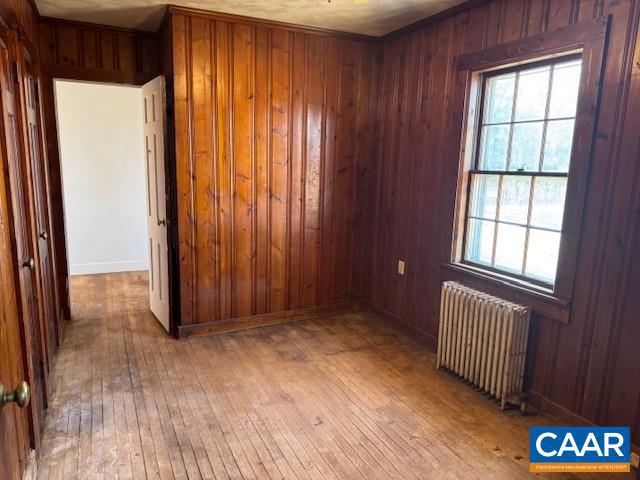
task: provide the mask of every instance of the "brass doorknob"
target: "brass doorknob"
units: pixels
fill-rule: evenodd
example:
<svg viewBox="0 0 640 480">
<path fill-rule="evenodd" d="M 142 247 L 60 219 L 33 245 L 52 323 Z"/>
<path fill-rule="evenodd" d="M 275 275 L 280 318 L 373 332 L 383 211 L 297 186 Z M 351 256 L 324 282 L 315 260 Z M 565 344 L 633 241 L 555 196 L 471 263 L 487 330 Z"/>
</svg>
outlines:
<svg viewBox="0 0 640 480">
<path fill-rule="evenodd" d="M 48 239 L 48 233 L 46 231 L 42 231 L 39 236 L 40 236 L 41 239 L 46 240 Z"/>
<path fill-rule="evenodd" d="M 16 403 L 21 409 L 28 405 L 30 398 L 30 390 L 29 385 L 24 381 L 20 381 L 16 387 L 15 390 L 11 391 L 6 390 L 4 386 L 0 382 L 0 411 L 7 403 Z"/>
<path fill-rule="evenodd" d="M 30 259 L 25 259 L 22 264 L 23 267 L 33 269 L 35 266 L 35 262 L 33 258 L 28 258 Z"/>
</svg>

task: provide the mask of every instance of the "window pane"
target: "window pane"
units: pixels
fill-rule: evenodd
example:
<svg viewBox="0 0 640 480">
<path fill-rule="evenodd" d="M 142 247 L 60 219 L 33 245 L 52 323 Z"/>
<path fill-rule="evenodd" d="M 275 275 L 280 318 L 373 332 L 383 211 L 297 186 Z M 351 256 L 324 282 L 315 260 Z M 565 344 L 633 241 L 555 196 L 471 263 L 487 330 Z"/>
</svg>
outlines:
<svg viewBox="0 0 640 480">
<path fill-rule="evenodd" d="M 543 122 L 535 122 L 531 123 L 515 124 L 513 132 L 511 151 L 511 156 L 509 164 L 509 170 L 515 171 L 519 170 L 530 171 L 538 171 L 542 144 Z"/>
<path fill-rule="evenodd" d="M 543 171 L 564 172 L 568 172 L 573 138 L 574 120 L 557 120 L 548 122 L 545 143 L 543 166 Z"/>
<path fill-rule="evenodd" d="M 510 125 L 502 125 L 498 126 L 490 126 L 482 127 L 482 134 L 480 150 L 479 168 L 487 170 L 504 170 L 506 167 L 506 162 L 510 130 Z"/>
<path fill-rule="evenodd" d="M 549 65 L 544 67 L 522 71 L 519 78 L 516 104 L 515 121 L 543 119 L 545 115 L 550 69 Z"/>
<path fill-rule="evenodd" d="M 484 86 L 481 123 L 474 133 L 479 136 L 470 181 L 465 231 L 464 260 L 487 266 L 505 273 L 542 281 L 551 284 L 555 281 L 575 123 L 576 108 L 579 93 L 582 59 L 570 60 L 565 57 L 542 63 L 525 65 L 498 72 L 492 77 L 487 77 Z"/>
<path fill-rule="evenodd" d="M 470 216 L 485 218 L 495 220 L 497 200 L 498 175 L 486 175 L 474 174 L 472 182 Z"/>
<path fill-rule="evenodd" d="M 528 210 L 531 182 L 531 177 L 511 176 L 508 175 L 503 177 L 500 199 L 499 220 L 523 224 L 527 223 Z"/>
<path fill-rule="evenodd" d="M 504 224 L 497 224 L 498 229 L 497 234 L 495 260 L 495 267 L 516 273 L 521 275 L 523 266 L 525 237 L 526 232 L 526 228 L 522 227 Z"/>
<path fill-rule="evenodd" d="M 499 76 L 489 78 L 486 83 L 485 100 L 485 113 L 483 123 L 499 123 L 511 121 L 515 80 L 515 73 Z"/>
<path fill-rule="evenodd" d="M 530 225 L 540 227 L 560 230 L 562 226 L 562 222 L 564 211 L 565 198 L 567 178 L 550 178 L 538 177 L 535 181 Z"/>
<path fill-rule="evenodd" d="M 550 283 L 554 283 L 556 275 L 560 238 L 559 233 L 530 229 L 529 234 L 527 258 L 525 275 L 543 281 Z"/>
<path fill-rule="evenodd" d="M 466 247 L 465 258 L 470 261 L 491 265 L 495 223 L 490 221 L 470 219 L 468 221 L 467 243 Z"/>
<path fill-rule="evenodd" d="M 549 118 L 571 117 L 575 116 L 576 107 L 579 89 L 579 85 L 581 70 L 581 60 L 556 65 L 554 69 L 549 114 Z"/>
</svg>

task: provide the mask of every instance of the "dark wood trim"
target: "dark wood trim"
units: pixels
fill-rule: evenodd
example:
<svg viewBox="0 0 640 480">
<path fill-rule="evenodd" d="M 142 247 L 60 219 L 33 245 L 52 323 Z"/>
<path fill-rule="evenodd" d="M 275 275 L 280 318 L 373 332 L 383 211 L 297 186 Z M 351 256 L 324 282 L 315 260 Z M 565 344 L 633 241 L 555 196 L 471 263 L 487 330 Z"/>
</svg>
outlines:
<svg viewBox="0 0 640 480">
<path fill-rule="evenodd" d="M 56 284 L 61 320 L 67 320 L 71 319 L 68 266 L 66 247 L 66 235 L 62 197 L 61 176 L 61 167 L 59 161 L 58 130 L 53 79 L 41 73 L 41 101 L 45 139 L 45 148 L 49 174 L 49 196 L 52 229 L 52 249 L 55 253 L 55 264 Z M 39 71 L 43 71 L 42 64 Z"/>
<path fill-rule="evenodd" d="M 171 15 L 176 14 L 181 14 L 187 16 L 195 16 L 223 21 L 232 23 L 266 27 L 269 28 L 276 28 L 299 33 L 320 35 L 351 40 L 369 43 L 378 43 L 382 37 L 377 37 L 361 34 L 345 32 L 317 27 L 306 26 L 272 20 L 261 19 L 245 16 L 186 7 L 181 7 L 173 5 L 168 5 L 168 11 Z"/>
<path fill-rule="evenodd" d="M 551 294 L 529 288 L 524 285 L 519 285 L 511 279 L 503 279 L 496 275 L 489 274 L 486 270 L 476 269 L 470 266 L 451 263 L 446 263 L 441 266 L 441 281 L 451 280 L 459 282 L 513 302 L 531 306 L 535 313 L 562 323 L 569 323 L 571 307 L 570 301 L 555 297 Z"/>
<path fill-rule="evenodd" d="M 55 228 L 53 239 L 58 280 L 58 295 L 63 318 L 70 318 L 67 258 L 61 182 L 57 125 L 54 98 L 54 79 L 132 85 L 140 86 L 160 74 L 160 54 L 157 47 L 157 35 L 154 33 L 47 17 L 41 17 L 38 23 L 42 96 L 48 161 L 52 191 L 52 216 Z M 66 37 L 61 37 L 60 30 L 69 30 Z"/>
<path fill-rule="evenodd" d="M 584 206 L 591 174 L 591 166 L 596 137 L 600 108 L 601 88 L 604 71 L 610 17 L 606 16 L 592 22 L 584 22 L 585 31 L 590 23 L 593 34 L 585 39 L 582 52 L 583 67 L 580 82 L 580 93 L 576 109 L 573 141 L 566 192 L 565 210 L 563 220 L 556 283 L 554 293 L 561 298 L 573 298 L 575 278 L 578 265 L 578 256 L 584 224 Z"/>
<path fill-rule="evenodd" d="M 565 420 L 569 426 L 597 426 L 598 424 L 589 420 L 588 419 L 577 414 L 553 401 L 534 391 L 530 391 L 528 392 L 529 403 L 537 410 L 545 412 L 558 417 L 565 417 L 560 420 Z M 640 446 L 633 443 L 631 443 L 631 451 L 640 454 Z"/>
<path fill-rule="evenodd" d="M 192 336 L 218 334 L 233 332 L 242 330 L 315 319 L 329 316 L 333 316 L 356 312 L 362 310 L 362 303 L 355 301 L 350 301 L 336 304 L 310 307 L 273 313 L 269 313 L 239 317 L 225 320 L 204 322 L 197 324 L 179 325 L 177 329 L 178 338 L 187 338 Z"/>
<path fill-rule="evenodd" d="M 159 29 L 158 36 L 161 55 L 160 70 L 165 80 L 165 97 L 164 101 L 165 113 L 165 187 L 167 201 L 166 208 L 168 253 L 169 251 L 168 268 L 170 279 L 169 304 L 170 334 L 178 338 L 178 326 L 181 322 L 180 313 L 180 280 L 177 205 L 177 192 L 175 146 L 175 125 L 174 121 L 175 101 L 173 86 L 173 41 L 170 15 L 167 8 Z"/>
<path fill-rule="evenodd" d="M 408 323 L 398 316 L 379 306 L 367 301 L 363 306 L 366 310 L 380 318 L 393 328 L 417 341 L 431 351 L 435 352 L 437 348 L 437 338 L 429 333 L 419 329 Z"/>
<path fill-rule="evenodd" d="M 121 27 L 117 27 L 104 24 L 100 24 L 53 17 L 42 16 L 38 18 L 38 23 L 43 24 L 47 24 L 59 26 L 64 25 L 76 28 L 89 30 L 108 31 L 120 34 L 126 34 L 138 37 L 156 38 L 157 32 Z"/>
<path fill-rule="evenodd" d="M 475 161 L 469 138 L 476 133 L 477 123 L 476 112 L 481 106 L 466 105 L 466 119 L 461 123 L 464 127 L 459 130 L 455 121 L 453 130 L 460 138 L 459 165 L 456 207 L 454 214 L 454 223 L 457 227 L 452 240 L 453 250 L 449 260 L 443 259 L 445 271 L 453 272 L 459 281 L 467 279 L 482 288 L 486 285 L 493 287 L 507 287 L 506 295 L 516 301 L 531 305 L 536 312 L 563 323 L 570 323 L 570 304 L 572 299 L 577 268 L 584 207 L 599 108 L 600 88 L 603 71 L 607 36 L 610 17 L 606 16 L 592 21 L 587 21 L 523 39 L 505 43 L 494 47 L 460 56 L 457 61 L 458 76 L 461 80 L 466 79 L 466 96 L 463 90 L 455 98 L 481 98 L 482 79 L 484 74 L 499 67 L 501 72 L 505 67 L 524 64 L 536 59 L 552 58 L 574 52 L 582 53 L 583 67 L 580 82 L 580 94 L 576 110 L 573 146 L 570 162 L 556 282 L 548 296 L 544 290 L 529 287 L 482 270 L 460 265 L 462 257 L 460 226 L 466 224 L 466 196 L 462 202 L 461 192 L 468 192 L 469 172 Z"/>
<path fill-rule="evenodd" d="M 39 9 L 37 5 L 36 0 L 27 0 L 27 1 L 32 9 L 35 18 L 38 22 L 42 18 L 40 14 Z"/>
<path fill-rule="evenodd" d="M 390 32 L 378 38 L 379 43 L 387 42 L 401 36 L 407 35 L 442 21 L 446 19 L 475 8 L 482 6 L 491 2 L 493 0 L 468 0 L 464 2 L 427 17 L 421 19 L 415 22 Z"/>
<path fill-rule="evenodd" d="M 156 77 L 157 73 L 144 73 L 125 71 L 106 70 L 98 69 L 89 69 L 82 67 L 77 67 L 47 64 L 41 66 L 44 78 L 49 79 L 61 79 L 93 82 L 136 85 L 139 86 L 144 84 Z"/>
<path fill-rule="evenodd" d="M 546 57 L 550 58 L 558 54 L 565 54 L 582 48 L 589 43 L 599 41 L 604 42 L 607 32 L 610 19 L 608 15 L 592 21 L 587 21 L 562 27 L 552 31 L 497 45 L 493 47 L 472 52 L 458 57 L 457 62 L 457 70 L 486 70 L 498 66 L 503 68 L 511 63 L 515 64 L 524 63 L 533 58 Z"/>
</svg>

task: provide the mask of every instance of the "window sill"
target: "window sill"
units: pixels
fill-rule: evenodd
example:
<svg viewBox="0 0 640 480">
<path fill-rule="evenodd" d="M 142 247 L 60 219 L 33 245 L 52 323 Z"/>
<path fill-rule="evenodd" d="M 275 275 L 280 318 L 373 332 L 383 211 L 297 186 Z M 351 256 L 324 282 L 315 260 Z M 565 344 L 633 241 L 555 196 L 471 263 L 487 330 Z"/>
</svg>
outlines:
<svg viewBox="0 0 640 480">
<path fill-rule="evenodd" d="M 462 263 L 446 263 L 441 266 L 442 280 L 450 280 L 459 281 L 471 287 L 482 290 L 492 295 L 501 297 L 513 302 L 531 306 L 534 313 L 565 324 L 569 323 L 571 304 L 569 300 L 554 296 L 552 292 L 543 288 L 513 279 Z"/>
</svg>

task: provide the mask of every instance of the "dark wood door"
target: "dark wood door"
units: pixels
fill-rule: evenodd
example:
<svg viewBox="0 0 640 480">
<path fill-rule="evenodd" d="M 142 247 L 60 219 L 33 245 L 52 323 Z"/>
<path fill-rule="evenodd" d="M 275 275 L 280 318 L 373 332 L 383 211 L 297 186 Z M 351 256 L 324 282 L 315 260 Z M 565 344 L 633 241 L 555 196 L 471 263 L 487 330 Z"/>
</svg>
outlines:
<svg viewBox="0 0 640 480">
<path fill-rule="evenodd" d="M 56 335 L 57 314 L 55 304 L 53 270 L 50 253 L 49 224 L 47 186 L 44 168 L 40 116 L 39 94 L 35 64 L 32 60 L 32 55 L 24 45 L 18 45 L 18 70 L 21 86 L 23 139 L 31 173 L 31 190 L 33 198 L 34 218 L 34 245 L 37 245 L 37 268 L 36 272 L 42 317 L 43 349 L 46 356 L 45 367 L 48 373 L 57 340 Z"/>
<path fill-rule="evenodd" d="M 5 148 L 0 148 L 0 159 L 3 167 L 0 171 L 0 260 L 0 320 L 0 382 L 6 389 L 13 389 L 24 377 L 24 359 L 16 291 L 16 274 L 15 261 L 11 241 L 12 222 L 10 216 L 10 200 L 8 194 L 5 175 L 7 160 Z M 8 405 L 0 411 L 0 445 L 2 449 L 0 465 L 0 478 L 10 480 L 20 480 L 26 467 L 29 446 L 29 435 L 27 411 L 19 408 L 15 405 Z M 3 126 L 0 121 L 0 146 L 4 146 L 6 141 Z M 1 104 L 4 98 L 0 97 Z"/>
<path fill-rule="evenodd" d="M 6 164 L 2 167 L 8 178 L 7 186 L 10 193 L 10 202 L 14 244 L 14 260 L 17 273 L 17 278 L 20 318 L 22 330 L 22 346 L 26 360 L 27 377 L 32 393 L 29 407 L 30 417 L 29 427 L 33 446 L 37 446 L 46 404 L 46 375 L 44 363 L 43 339 L 35 287 L 36 255 L 33 239 L 33 209 L 28 179 L 29 171 L 21 145 L 18 78 L 14 52 L 17 40 L 14 33 L 0 30 L 0 88 L 2 92 L 2 117 L 5 141 L 3 145 L 6 151 Z"/>
</svg>

